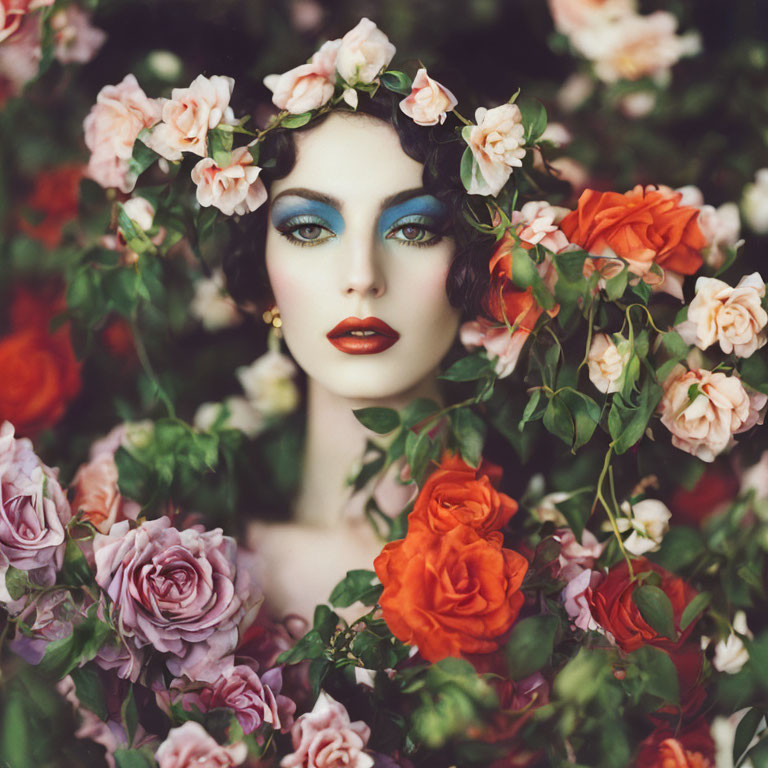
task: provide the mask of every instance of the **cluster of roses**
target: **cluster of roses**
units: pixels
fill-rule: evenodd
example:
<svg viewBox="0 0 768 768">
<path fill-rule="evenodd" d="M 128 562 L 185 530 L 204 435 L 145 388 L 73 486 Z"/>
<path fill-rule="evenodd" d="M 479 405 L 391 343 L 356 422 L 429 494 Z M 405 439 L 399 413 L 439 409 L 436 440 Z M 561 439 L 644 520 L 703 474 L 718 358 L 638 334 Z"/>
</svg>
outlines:
<svg viewBox="0 0 768 768">
<path fill-rule="evenodd" d="M 461 338 L 468 350 L 483 348 L 494 361 L 497 376 L 506 376 L 513 372 L 525 344 L 545 311 L 530 285 L 522 291 L 514 281 L 516 251 L 541 247 L 546 255 L 536 266 L 540 282 L 552 293 L 559 277 L 552 257 L 574 251 L 585 250 L 584 278 L 598 274 L 595 292 L 626 269 L 631 284 L 644 283 L 653 291 L 665 292 L 683 301 L 683 278 L 698 273 L 705 260 L 712 269 L 724 264 L 726 252 L 737 245 L 738 230 L 726 225 L 732 213 L 705 206 L 697 190 L 638 186 L 624 194 L 585 190 L 574 212 L 542 202 L 530 202 L 514 213 L 489 263 L 490 285 L 485 308 L 487 315 L 462 325 Z M 661 381 L 665 390 L 659 408 L 662 423 L 671 431 L 674 445 L 709 462 L 731 444 L 733 435 L 746 431 L 762 421 L 768 397 L 747 388 L 739 377 L 705 368 L 689 355 L 690 370 L 679 364 Z M 716 278 L 699 277 L 695 297 L 687 309 L 687 319 L 675 327 L 684 341 L 704 351 L 717 343 L 724 354 L 746 359 L 765 344 L 768 316 L 762 304 L 765 293 L 764 280 L 756 273 L 742 278 L 735 288 Z M 630 343 L 619 333 L 598 333 L 593 336 L 587 359 L 590 380 L 601 393 L 610 394 L 622 390 L 632 349 Z M 555 302 L 546 311 L 552 316 L 559 310 Z M 690 396 L 695 385 L 696 397 Z"/>
<path fill-rule="evenodd" d="M 81 468 L 74 481 L 73 513 L 56 473 L 41 462 L 28 439 L 15 437 L 13 426 L 6 421 L 0 428 L 0 599 L 12 628 L 11 647 L 31 664 L 51 663 L 48 651 L 54 647 L 59 655 L 85 631 L 89 652 L 79 647 L 64 673 L 86 665 L 104 682 L 106 715 L 97 715 L 78 699 L 77 678 L 64 677 L 58 688 L 77 708 L 83 721 L 76 735 L 104 744 L 112 767 L 116 749 L 152 748 L 160 768 L 184 768 L 193 764 L 240 765 L 249 751 L 243 741 L 221 745 L 197 722 L 187 722 L 167 735 L 149 733 L 140 723 L 129 733 L 120 711 L 133 682 L 133 696 L 147 698 L 169 716 L 178 703 L 187 711 L 205 713 L 215 709 L 228 709 L 239 726 L 240 738 L 270 729 L 292 733 L 294 750 L 282 760 L 285 768 L 301 766 L 330 745 L 338 751 L 340 740 L 361 768 L 369 768 L 373 760 L 363 751 L 370 731 L 364 723 L 352 723 L 344 707 L 327 695 L 320 696 L 313 710 L 294 720 L 295 702 L 281 694 L 282 672 L 273 662 L 289 642 L 253 623 L 260 604 L 253 559 L 219 529 L 205 531 L 199 526 L 178 529 L 170 517 L 138 521 L 139 506 L 119 495 L 114 451 L 146 441 L 148 425 L 122 426 L 94 445 L 90 462 Z M 96 534 L 89 538 L 86 527 L 92 525 Z M 80 569 L 78 580 L 73 580 L 72 569 Z"/>
<path fill-rule="evenodd" d="M 663 84 L 668 78 L 671 67 L 682 57 L 694 55 L 700 51 L 700 41 L 697 32 L 681 36 L 676 34 L 677 18 L 668 11 L 659 11 L 646 15 L 638 14 L 636 0 L 549 0 L 549 7 L 557 30 L 567 36 L 573 49 L 593 64 L 595 75 L 604 82 L 611 83 L 621 80 L 637 81 L 648 76 Z"/>
</svg>

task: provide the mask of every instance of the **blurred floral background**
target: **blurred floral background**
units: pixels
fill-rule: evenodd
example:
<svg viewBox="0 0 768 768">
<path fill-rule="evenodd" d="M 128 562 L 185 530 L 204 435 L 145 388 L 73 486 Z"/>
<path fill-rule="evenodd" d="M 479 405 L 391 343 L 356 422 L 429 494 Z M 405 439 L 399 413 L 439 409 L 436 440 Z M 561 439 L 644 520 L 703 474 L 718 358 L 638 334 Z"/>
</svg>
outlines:
<svg viewBox="0 0 768 768">
<path fill-rule="evenodd" d="M 166 229 L 162 257 L 132 282 L 92 269 L 93 260 L 117 251 L 130 264 L 130 248 L 104 212 L 105 191 L 88 177 L 83 122 L 101 88 L 134 73 L 149 97 L 162 96 L 201 73 L 235 77 L 237 110 L 263 125 L 273 109 L 262 79 L 309 57 L 320 41 L 340 36 L 364 15 L 374 20 L 397 46 L 399 62 L 421 62 L 465 104 L 503 104 L 518 88 L 546 106 L 553 152 L 546 159 L 560 179 L 560 201 L 572 207 L 583 188 L 622 190 L 648 183 L 690 187 L 692 205 L 707 200 L 712 231 L 712 267 L 743 237 L 740 272 L 763 271 L 768 247 L 768 16 L 761 0 L 736 0 L 726 5 L 709 0 L 639 0 L 643 23 L 595 37 L 574 14 L 584 3 L 535 0 L 217 0 L 80 0 L 54 3 L 0 0 L 0 421 L 13 420 L 19 434 L 35 438 L 36 452 L 68 482 L 87 458 L 90 445 L 119 422 L 155 418 L 169 411 L 191 423 L 207 419 L 202 404 L 248 395 L 248 368 L 267 348 L 260 307 L 237 307 L 222 294 L 219 266 L 229 242 L 225 231 L 198 245 L 185 218 L 150 221 L 147 228 Z M 205 476 L 191 458 L 183 491 L 208 518 L 235 527 L 244 500 L 258 498 L 263 509 L 281 510 L 296 481 L 295 464 L 282 458 L 295 453 L 302 425 L 271 430 L 268 421 L 253 426 L 264 439 L 218 445 L 221 472 Z M 0 672 L 0 763 L 17 768 L 104 763 L 101 748 L 73 738 L 76 720 L 40 676 L 8 656 Z M 518 445 L 521 458 L 529 462 L 511 490 L 522 496 L 529 476 L 539 471 L 562 490 L 580 485 L 580 466 L 595 463 L 587 452 L 557 478 L 546 453 L 537 455 L 535 445 Z M 703 507 L 736 492 L 728 469 L 716 466 L 698 496 L 680 494 L 675 514 L 701 516 Z M 267 410 L 289 412 L 300 394 L 291 388 L 275 393 Z M 677 489 L 670 480 L 664 488 L 672 500 Z"/>
</svg>

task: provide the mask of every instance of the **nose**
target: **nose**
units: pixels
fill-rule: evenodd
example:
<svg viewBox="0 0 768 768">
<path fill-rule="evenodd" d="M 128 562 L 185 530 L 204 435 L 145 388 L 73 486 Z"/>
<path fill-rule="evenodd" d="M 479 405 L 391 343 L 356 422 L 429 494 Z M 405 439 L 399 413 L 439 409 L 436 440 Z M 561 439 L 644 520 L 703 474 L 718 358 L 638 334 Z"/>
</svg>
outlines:
<svg viewBox="0 0 768 768">
<path fill-rule="evenodd" d="M 356 295 L 365 298 L 382 296 L 386 290 L 386 280 L 379 259 L 375 239 L 361 238 L 350 241 L 350 250 L 344 266 L 344 273 L 342 277 L 342 289 L 344 294 L 349 296 Z"/>
</svg>

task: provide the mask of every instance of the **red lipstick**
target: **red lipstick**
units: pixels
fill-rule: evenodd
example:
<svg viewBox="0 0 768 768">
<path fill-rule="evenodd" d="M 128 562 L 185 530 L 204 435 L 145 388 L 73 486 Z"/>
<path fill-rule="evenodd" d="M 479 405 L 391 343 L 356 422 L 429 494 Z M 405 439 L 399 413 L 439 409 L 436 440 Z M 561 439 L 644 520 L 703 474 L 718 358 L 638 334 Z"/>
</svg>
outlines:
<svg viewBox="0 0 768 768">
<path fill-rule="evenodd" d="M 327 335 L 328 340 L 339 350 L 347 354 L 356 355 L 376 354 L 385 351 L 395 344 L 401 335 L 383 321 L 374 317 L 362 319 L 354 317 L 349 317 L 337 324 Z"/>
</svg>

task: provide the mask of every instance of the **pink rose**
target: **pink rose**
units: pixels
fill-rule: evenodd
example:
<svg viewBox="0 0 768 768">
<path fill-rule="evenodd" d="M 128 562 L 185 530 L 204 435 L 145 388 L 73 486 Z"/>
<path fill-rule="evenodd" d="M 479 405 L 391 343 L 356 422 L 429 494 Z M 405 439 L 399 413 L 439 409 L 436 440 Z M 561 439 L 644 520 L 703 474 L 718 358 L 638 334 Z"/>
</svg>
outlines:
<svg viewBox="0 0 768 768">
<path fill-rule="evenodd" d="M 477 125 L 464 127 L 462 135 L 473 153 L 474 162 L 470 184 L 467 191 L 471 194 L 496 196 L 506 183 L 515 167 L 522 167 L 522 160 L 525 155 L 524 142 L 524 129 L 519 106 L 511 104 L 504 104 L 493 109 L 477 108 L 475 115 Z"/>
<path fill-rule="evenodd" d="M 750 398 L 742 383 L 737 377 L 702 369 L 687 371 L 678 364 L 664 383 L 664 393 L 659 408 L 662 422 L 672 434 L 672 444 L 704 461 L 710 462 L 728 447 L 734 434 L 745 431 L 761 420 L 761 411 L 768 398 L 755 392 Z"/>
<path fill-rule="evenodd" d="M 271 669 L 260 677 L 255 670 L 246 665 L 237 665 L 226 670 L 213 685 L 200 691 L 184 694 L 182 699 L 185 709 L 194 704 L 203 712 L 218 708 L 227 708 L 233 710 L 244 734 L 250 734 L 259 728 L 262 723 L 268 723 L 274 730 L 287 731 L 292 727 L 295 704 L 289 698 L 279 695 L 282 685 L 282 674 L 279 668 Z"/>
<path fill-rule="evenodd" d="M 113 524 L 108 536 L 96 534 L 93 545 L 96 565 L 96 581 L 112 601 L 111 611 L 122 639 L 131 650 L 140 650 L 147 645 L 168 656 L 165 663 L 172 674 L 208 682 L 216 680 L 221 672 L 220 661 L 233 652 L 238 643 L 238 626 L 245 616 L 255 589 L 245 555 L 239 555 L 234 540 L 224 536 L 220 528 L 205 532 L 196 527 L 180 531 L 172 527 L 169 518 L 162 517 L 130 530 L 128 521 Z"/>
<path fill-rule="evenodd" d="M 259 177 L 262 168 L 253 164 L 253 159 L 247 147 L 242 147 L 232 151 L 230 165 L 225 168 L 219 168 L 211 158 L 205 158 L 198 162 L 192 170 L 191 177 L 197 188 L 196 196 L 200 205 L 204 207 L 214 206 L 227 215 L 244 215 L 254 211 L 266 201 L 267 197 L 266 189 Z"/>
<path fill-rule="evenodd" d="M 66 589 L 56 589 L 45 592 L 35 599 L 18 601 L 24 606 L 15 618 L 26 626 L 31 634 L 17 630 L 10 644 L 11 650 L 30 664 L 36 665 L 40 663 L 48 646 L 52 642 L 72 636 L 74 620 L 83 616 L 82 608 L 74 602 L 73 593 Z"/>
<path fill-rule="evenodd" d="M 171 729 L 166 739 L 160 746 L 155 754 L 155 758 L 160 768 L 228 768 L 242 764 L 247 756 L 247 747 L 242 741 L 226 746 L 219 745 L 198 722 L 189 721 L 177 728 Z"/>
<path fill-rule="evenodd" d="M 338 74 L 351 86 L 358 84 L 365 84 L 374 82 L 380 73 L 391 61 L 395 53 L 395 46 L 391 44 L 385 34 L 369 18 L 363 18 L 354 28 L 345 34 L 341 41 L 336 64 Z"/>
<path fill-rule="evenodd" d="M 90 24 L 90 15 L 86 13 L 77 6 L 73 4 L 55 12 L 51 18 L 50 23 L 54 32 L 55 56 L 61 63 L 86 63 L 91 60 L 106 41 L 106 33 Z"/>
<path fill-rule="evenodd" d="M 325 43 L 312 57 L 310 62 L 296 67 L 280 75 L 269 75 L 263 82 L 273 93 L 272 101 L 278 108 L 294 114 L 299 114 L 319 108 L 328 102 L 333 95 L 336 81 L 336 60 L 341 40 L 333 40 Z"/>
<path fill-rule="evenodd" d="M 136 520 L 140 511 L 140 504 L 121 496 L 118 486 L 118 472 L 114 457 L 125 428 L 121 425 L 113 430 L 107 438 L 92 445 L 90 461 L 79 468 L 73 481 L 75 492 L 72 507 L 75 513 L 81 513 L 82 519 L 93 524 L 101 534 L 107 534 L 114 523 L 127 519 Z"/>
<path fill-rule="evenodd" d="M 599 626 L 592 616 L 588 601 L 587 596 L 603 579 L 602 575 L 598 572 L 586 569 L 580 572 L 573 578 L 569 582 L 562 592 L 561 597 L 566 611 L 576 627 L 584 631 L 593 630 L 599 630 Z"/>
<path fill-rule="evenodd" d="M 555 536 L 560 542 L 561 548 L 558 560 L 560 568 L 558 578 L 570 581 L 583 571 L 593 568 L 595 562 L 601 555 L 605 545 L 597 540 L 593 533 L 585 529 L 582 534 L 581 544 L 578 542 L 573 531 L 569 528 L 557 530 Z"/>
<path fill-rule="evenodd" d="M 540 245 L 555 253 L 559 253 L 569 246 L 569 241 L 558 225 L 570 211 L 564 207 L 551 205 L 545 201 L 530 201 L 522 206 L 521 210 L 513 212 L 511 221 L 512 225 L 517 227 L 517 233 L 521 240 L 532 245 Z"/>
<path fill-rule="evenodd" d="M 236 121 L 229 103 L 234 86 L 234 79 L 226 76 L 213 76 L 208 78 L 200 74 L 187 88 L 173 88 L 171 99 L 162 100 L 161 121 L 147 138 L 147 145 L 167 160 L 174 161 L 181 160 L 183 152 L 190 152 L 205 158 L 207 151 L 206 143 L 208 131 L 222 124 L 234 124 Z"/>
<path fill-rule="evenodd" d="M 460 341 L 469 352 L 481 347 L 485 349 L 489 358 L 496 361 L 494 367 L 497 376 L 501 378 L 508 376 L 514 371 L 524 346 L 530 334 L 529 330 L 520 328 L 512 334 L 506 325 L 499 325 L 480 316 L 474 321 L 469 321 L 463 324 L 460 329 Z"/>
<path fill-rule="evenodd" d="M 584 27 L 592 27 L 605 21 L 633 13 L 636 6 L 635 0 L 549 0 L 549 9 L 558 32 L 569 35 L 573 32 Z"/>
<path fill-rule="evenodd" d="M 371 768 L 374 762 L 372 757 L 363 751 L 370 736 L 370 728 L 362 721 L 351 722 L 346 708 L 322 690 L 312 711 L 298 718 L 292 729 L 292 738 L 293 752 L 282 759 L 280 763 L 281 768 L 337 768 L 342 765 L 346 768 Z"/>
<path fill-rule="evenodd" d="M 411 93 L 399 103 L 400 110 L 413 120 L 417 125 L 428 126 L 444 123 L 448 112 L 452 111 L 458 102 L 454 94 L 439 83 L 428 76 L 425 68 L 420 68 L 413 81 Z"/>
<path fill-rule="evenodd" d="M 37 19 L 27 16 L 12 37 L 1 42 L 0 47 L 0 108 L 7 98 L 18 95 L 27 83 L 37 76 L 42 55 L 41 43 L 40 26 Z"/>
<path fill-rule="evenodd" d="M 46 467 L 35 454 L 30 439 L 15 439 L 13 424 L 5 421 L 0 428 L 0 602 L 10 602 L 11 598 L 5 586 L 5 574 L 9 566 L 28 572 L 34 582 L 43 586 L 52 586 L 56 579 L 56 572 L 63 564 L 65 545 L 65 527 L 71 517 L 70 507 L 57 478 L 57 471 Z"/>
<path fill-rule="evenodd" d="M 159 101 L 147 98 L 133 74 L 129 74 L 117 85 L 103 87 L 97 97 L 97 101 L 84 121 L 85 142 L 91 153 L 87 174 L 92 179 L 105 188 L 115 187 L 124 192 L 131 192 L 137 180 L 129 177 L 128 169 L 134 143 L 141 131 L 154 125 L 161 118 Z"/>
<path fill-rule="evenodd" d="M 17 31 L 27 13 L 42 7 L 53 5 L 54 0 L 0 0 L 0 43 L 7 39 Z"/>
</svg>

